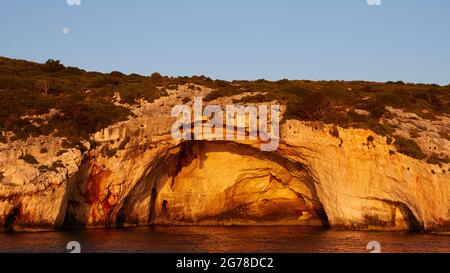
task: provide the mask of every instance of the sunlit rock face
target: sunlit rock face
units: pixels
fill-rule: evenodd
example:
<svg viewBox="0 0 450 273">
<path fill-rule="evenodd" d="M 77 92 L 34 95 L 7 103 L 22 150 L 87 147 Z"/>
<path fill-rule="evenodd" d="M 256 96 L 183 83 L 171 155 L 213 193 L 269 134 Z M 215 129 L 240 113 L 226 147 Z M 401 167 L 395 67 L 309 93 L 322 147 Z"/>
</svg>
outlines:
<svg viewBox="0 0 450 273">
<path fill-rule="evenodd" d="M 224 142 L 208 142 L 188 142 L 183 144 L 176 174 L 165 181 L 160 181 L 156 186 L 157 195 L 154 206 L 154 214 L 150 220 L 154 223 L 199 224 L 266 224 L 321 225 L 327 221 L 318 217 L 325 215 L 315 192 L 314 187 L 302 165 L 287 160 L 274 154 L 266 153 L 251 147 Z"/>
<path fill-rule="evenodd" d="M 395 148 L 386 144 L 385 138 L 364 130 L 339 128 L 339 139 L 328 133 L 332 127 L 289 120 L 282 128 L 282 139 L 279 149 L 273 152 L 260 152 L 258 143 L 225 141 L 191 141 L 179 142 L 163 136 L 151 145 L 145 142 L 130 143 L 125 150 L 118 152 L 117 157 L 109 158 L 99 156 L 86 159 L 84 175 L 74 184 L 65 223 L 89 226 L 119 226 L 161 224 L 220 224 L 264 224 L 329 225 L 335 228 L 366 230 L 421 230 L 437 232 L 449 231 L 450 186 L 448 173 L 432 172 L 435 166 L 389 151 Z M 375 139 L 368 144 L 367 138 L 372 135 Z"/>
<path fill-rule="evenodd" d="M 338 128 L 339 136 L 329 134 L 334 126 L 290 120 L 282 124 L 280 144 L 276 151 L 261 152 L 258 141 L 183 141 L 173 139 L 169 132 L 174 119 L 167 116 L 178 95 L 175 93 L 135 109 L 136 116 L 99 132 L 91 137 L 98 144 L 84 153 L 72 150 L 57 156 L 61 147 L 60 140 L 50 137 L 43 141 L 33 140 L 0 145 L 0 225 L 2 230 L 48 230 L 64 226 L 87 227 L 109 227 L 159 224 L 210 225 L 269 225 L 273 224 L 294 225 L 322 225 L 337 228 L 364 230 L 418 230 L 430 232 L 450 232 L 450 177 L 449 164 L 440 167 L 394 152 L 397 148 L 387 143 L 386 138 L 367 130 Z M 17 158 L 24 154 L 33 154 L 40 163 L 32 165 Z M 43 172 L 39 168 L 39 164 L 51 165 L 56 159 L 61 161 L 57 168 Z M 48 146 L 46 155 L 38 151 L 43 142 Z"/>
<path fill-rule="evenodd" d="M 108 226 L 163 224 L 203 224 L 218 225 L 243 224 L 327 225 L 326 216 L 315 192 L 314 185 L 302 165 L 285 159 L 275 154 L 263 152 L 252 146 L 228 142 L 189 141 L 163 150 L 153 148 L 154 152 L 148 154 L 152 159 L 142 160 L 142 156 L 132 163 L 126 161 L 118 164 L 114 171 L 99 168 L 99 163 L 92 164 L 86 171 L 87 175 L 80 177 L 80 181 L 74 183 L 66 219 L 67 225 Z M 114 183 L 122 180 L 124 176 L 136 182 L 131 185 Z"/>
<path fill-rule="evenodd" d="M 61 139 L 49 137 L 39 137 L 24 141 L 20 141 L 0 146 L 0 197 L 0 231 L 30 231 L 51 230 L 59 227 L 63 224 L 68 204 L 68 183 L 77 172 L 81 159 L 81 152 L 75 149 L 67 149 L 62 155 L 57 152 L 61 150 Z M 32 165 L 21 158 L 25 155 L 32 155 L 36 161 Z"/>
</svg>

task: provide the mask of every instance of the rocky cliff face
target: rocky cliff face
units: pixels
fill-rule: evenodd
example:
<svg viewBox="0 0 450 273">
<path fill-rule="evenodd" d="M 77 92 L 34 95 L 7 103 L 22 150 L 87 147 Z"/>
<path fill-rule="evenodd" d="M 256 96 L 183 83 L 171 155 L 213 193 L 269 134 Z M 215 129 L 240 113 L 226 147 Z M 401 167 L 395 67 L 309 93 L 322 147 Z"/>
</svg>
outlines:
<svg viewBox="0 0 450 273">
<path fill-rule="evenodd" d="M 81 160 L 81 151 L 74 149 L 67 150 L 64 154 L 57 154 L 61 149 L 61 139 L 50 137 L 32 138 L 25 142 L 20 141 L 0 146 L 0 172 L 1 176 L 0 189 L 0 230 L 46 230 L 59 227 L 63 224 L 68 202 L 68 183 L 77 171 Z M 27 158 L 32 155 L 32 159 Z"/>
<path fill-rule="evenodd" d="M 206 95 L 210 90 L 202 88 L 193 92 L 183 87 L 168 96 L 133 108 L 136 117 L 112 126 L 92 136 L 97 144 L 84 153 L 72 148 L 60 155 L 61 139 L 50 137 L 30 139 L 26 142 L 0 144 L 0 225 L 3 230 L 35 230 L 59 228 L 63 225 L 95 227 L 159 224 L 253 224 L 324 225 L 339 228 L 367 230 L 422 230 L 432 232 L 450 232 L 450 178 L 449 165 L 436 166 L 395 152 L 394 146 L 387 144 L 386 138 L 367 130 L 336 128 L 332 125 L 287 120 L 281 127 L 280 147 L 274 152 L 260 152 L 258 141 L 188 141 L 174 140 L 169 132 L 174 120 L 169 116 L 171 107 L 186 96 Z M 18 158 L 27 154 L 33 155 L 38 164 Z M 449 142 L 440 142 L 444 149 L 450 150 Z M 233 98 L 226 98 L 218 102 L 226 103 Z M 43 145 L 48 148 L 46 153 L 41 153 Z M 44 170 L 43 165 L 56 167 Z"/>
</svg>

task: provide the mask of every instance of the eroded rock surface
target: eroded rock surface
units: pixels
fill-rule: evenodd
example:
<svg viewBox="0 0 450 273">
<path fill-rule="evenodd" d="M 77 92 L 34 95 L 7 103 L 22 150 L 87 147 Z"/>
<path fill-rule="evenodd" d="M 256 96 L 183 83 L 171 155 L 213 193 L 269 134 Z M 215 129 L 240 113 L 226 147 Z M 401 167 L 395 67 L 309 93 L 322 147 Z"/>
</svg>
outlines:
<svg viewBox="0 0 450 273">
<path fill-rule="evenodd" d="M 57 156 L 60 144 L 58 139 L 51 137 L 44 138 L 49 153 L 42 155 L 37 151 L 42 144 L 37 139 L 0 145 L 0 224 L 3 230 L 53 229 L 63 225 L 97 227 L 160 224 L 260 224 L 327 225 L 338 228 L 370 230 L 423 230 L 433 232 L 450 232 L 450 178 L 449 165 L 436 166 L 395 152 L 395 146 L 387 144 L 386 138 L 367 130 L 337 128 L 339 136 L 329 134 L 334 126 L 289 120 L 282 125 L 279 149 L 273 152 L 260 152 L 258 141 L 182 141 L 171 138 L 170 131 L 174 119 L 169 116 L 171 107 L 187 95 L 205 95 L 210 91 L 202 87 L 194 92 L 182 88 L 152 103 L 143 103 L 132 110 L 137 116 L 112 126 L 91 136 L 98 143 L 82 155 L 80 151 L 72 150 Z M 42 172 L 38 165 L 25 162 L 18 157 L 30 153 L 41 163 L 51 165 L 57 157 L 63 164 L 54 170 Z"/>
<path fill-rule="evenodd" d="M 81 161 L 81 151 L 74 149 L 65 150 L 63 154 L 58 154 L 61 149 L 61 139 L 49 137 L 38 137 L 25 142 L 20 141 L 0 146 L 0 153 L 0 207 L 0 230 L 25 230 L 47 230 L 60 227 L 63 223 L 69 198 L 68 191 L 68 183 L 73 175 L 78 171 L 78 167 Z M 33 164 L 24 160 L 24 155 L 32 156 L 37 161 Z"/>
</svg>

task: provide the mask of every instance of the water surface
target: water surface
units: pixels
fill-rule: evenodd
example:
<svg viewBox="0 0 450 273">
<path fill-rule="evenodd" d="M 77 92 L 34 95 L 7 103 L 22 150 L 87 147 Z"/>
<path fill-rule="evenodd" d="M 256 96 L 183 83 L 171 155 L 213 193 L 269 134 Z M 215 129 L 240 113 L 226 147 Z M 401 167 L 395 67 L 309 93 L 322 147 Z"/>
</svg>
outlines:
<svg viewBox="0 0 450 273">
<path fill-rule="evenodd" d="M 66 252 L 66 246 L 69 241 L 78 241 L 81 245 L 81 252 L 225 252 L 291 252 L 295 253 L 310 252 L 369 252 L 366 248 L 368 241 L 378 241 L 381 245 L 381 252 L 450 252 L 450 236 L 444 235 L 421 234 L 405 232 L 362 232 L 335 230 L 313 227 L 285 226 L 259 226 L 255 227 L 243 226 L 222 227 L 212 226 L 154 226 L 146 227 L 119 229 L 88 229 L 33 233 L 0 233 L 0 252 Z"/>
</svg>

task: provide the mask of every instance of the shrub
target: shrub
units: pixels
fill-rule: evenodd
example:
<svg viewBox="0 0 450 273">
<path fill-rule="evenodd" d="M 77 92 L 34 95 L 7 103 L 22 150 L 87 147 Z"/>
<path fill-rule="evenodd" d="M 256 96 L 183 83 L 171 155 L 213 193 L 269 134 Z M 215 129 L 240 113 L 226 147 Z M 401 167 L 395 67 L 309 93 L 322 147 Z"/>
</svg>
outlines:
<svg viewBox="0 0 450 273">
<path fill-rule="evenodd" d="M 52 168 L 54 169 L 59 168 L 63 168 L 65 167 L 61 160 L 58 160 L 52 163 Z"/>
<path fill-rule="evenodd" d="M 78 141 L 79 142 L 75 143 L 75 147 L 79 149 L 81 152 L 82 153 L 86 152 L 88 150 L 87 148 L 82 142 Z"/>
<path fill-rule="evenodd" d="M 95 149 L 98 145 L 98 143 L 94 140 L 89 139 L 90 149 Z"/>
<path fill-rule="evenodd" d="M 61 70 L 65 68 L 63 64 L 61 64 L 59 60 L 48 59 L 43 68 L 44 71 L 49 72 L 55 72 Z"/>
<path fill-rule="evenodd" d="M 332 127 L 334 128 L 330 129 L 329 133 L 333 136 L 337 138 L 339 138 L 339 131 L 337 127 Z"/>
<path fill-rule="evenodd" d="M 48 149 L 45 147 L 44 147 L 40 149 L 40 153 L 43 154 L 48 152 Z"/>
<path fill-rule="evenodd" d="M 64 149 L 59 151 L 58 151 L 56 155 L 57 156 L 59 156 L 63 155 L 63 154 L 68 152 L 68 151 Z"/>
<path fill-rule="evenodd" d="M 150 77 L 151 77 L 151 79 L 155 81 L 159 81 L 162 80 L 162 77 L 160 73 L 156 72 L 155 72 L 153 73 L 152 73 Z"/>
<path fill-rule="evenodd" d="M 371 135 L 370 134 L 367 138 L 367 143 L 365 144 L 369 147 L 368 148 L 370 147 L 370 143 L 375 149 L 374 140 L 375 140 L 373 136 Z"/>
<path fill-rule="evenodd" d="M 386 111 L 385 106 L 381 103 L 377 101 L 376 101 L 367 105 L 366 108 L 370 113 L 370 114 L 373 118 L 378 119 L 382 117 Z"/>
<path fill-rule="evenodd" d="M 32 155 L 28 154 L 26 154 L 19 157 L 19 159 L 21 159 L 25 161 L 26 163 L 31 164 L 39 164 L 39 163 L 36 158 Z"/>
<path fill-rule="evenodd" d="M 391 145 L 393 141 L 393 138 L 389 136 L 386 138 L 386 143 L 389 145 Z"/>
<path fill-rule="evenodd" d="M 353 110 L 351 110 L 347 115 L 350 120 L 350 121 L 357 122 L 363 122 L 367 121 L 368 117 L 357 113 Z"/>
<path fill-rule="evenodd" d="M 420 135 L 418 131 L 416 130 L 411 130 L 413 131 L 409 132 L 411 138 L 416 138 L 420 137 Z"/>
<path fill-rule="evenodd" d="M 106 154 L 108 157 L 112 157 L 116 155 L 117 153 L 117 149 L 110 149 L 112 150 L 108 150 L 106 153 Z"/>
<path fill-rule="evenodd" d="M 440 156 L 436 154 L 432 154 L 431 157 L 430 155 L 426 162 L 430 164 L 439 165 L 437 166 L 442 167 L 442 165 L 441 161 L 439 157 Z"/>
<path fill-rule="evenodd" d="M 438 154 L 433 153 L 432 155 L 428 157 L 427 162 L 428 163 L 432 164 L 437 165 L 440 167 L 442 167 L 442 163 L 446 163 L 446 164 L 450 163 L 450 158 L 446 155 L 439 156 Z"/>
<path fill-rule="evenodd" d="M 240 102 L 245 103 L 256 103 L 276 100 L 288 107 L 283 119 L 315 120 L 338 125 L 345 128 L 352 127 L 370 129 L 381 135 L 390 136 L 394 133 L 393 126 L 379 123 L 380 117 L 388 118 L 389 112 L 385 110 L 385 106 L 393 106 L 431 119 L 442 113 L 450 113 L 450 88 L 434 85 L 399 83 L 392 82 L 388 84 L 367 82 L 288 80 L 272 81 L 265 80 L 251 81 L 240 80 L 231 82 L 211 79 L 204 76 L 180 77 L 164 77 L 157 73 L 147 77 L 135 74 L 127 75 L 117 72 L 106 73 L 90 72 L 75 68 L 65 68 L 58 60 L 49 60 L 44 64 L 40 64 L 0 57 L 0 131 L 12 131 L 15 135 L 12 140 L 24 139 L 30 136 L 53 134 L 67 138 L 72 144 L 84 140 L 88 140 L 91 134 L 117 122 L 127 119 L 132 113 L 129 109 L 113 104 L 112 99 L 115 92 L 119 92 L 123 102 L 133 104 L 140 99 L 151 101 L 168 94 L 165 90 L 174 89 L 181 85 L 203 86 L 214 90 L 207 96 L 206 101 L 225 96 L 244 94 Z M 62 113 L 51 118 L 48 123 L 37 127 L 22 119 L 23 115 L 46 114 L 50 108 L 59 109 Z M 49 86 L 41 85 L 41 93 L 35 84 L 43 80 L 53 80 Z M 351 109 L 364 109 L 369 111 L 370 115 L 359 115 Z M 248 92 L 259 92 L 257 96 L 244 96 Z M 442 133 L 443 138 L 449 139 L 449 136 Z M 0 136 L 1 143 L 6 141 Z M 91 92 L 85 93 L 88 88 Z"/>
<path fill-rule="evenodd" d="M 303 117 L 309 120 L 313 120 L 324 121 L 330 116 L 334 114 L 332 103 L 329 97 L 325 93 L 321 92 L 314 92 L 316 93 L 311 93 L 306 96 L 303 101 L 299 110 L 298 114 Z"/>
<path fill-rule="evenodd" d="M 420 147 L 414 140 L 408 139 L 402 137 L 398 137 L 395 142 L 394 144 L 397 148 L 398 152 L 402 153 L 411 157 L 421 160 L 425 158 L 425 154 L 422 151 Z"/>
<path fill-rule="evenodd" d="M 118 71 L 112 71 L 110 74 L 112 77 L 121 78 L 125 76 L 124 74 Z"/>
<path fill-rule="evenodd" d="M 38 170 L 41 172 L 48 172 L 49 171 L 49 167 L 45 165 L 42 165 L 38 167 Z"/>
<path fill-rule="evenodd" d="M 444 132 L 439 132 L 439 135 L 443 138 L 449 141 L 450 141 L 450 135 L 448 133 Z"/>
<path fill-rule="evenodd" d="M 376 133 L 380 135 L 385 136 L 393 134 L 395 131 L 395 127 L 389 124 L 382 124 L 375 122 L 373 123 L 368 123 L 370 129 L 374 131 Z"/>
<path fill-rule="evenodd" d="M 98 75 L 92 79 L 89 85 L 90 88 L 100 88 L 104 87 L 108 85 L 117 86 L 120 82 L 120 77 L 115 76 L 103 75 Z"/>
<path fill-rule="evenodd" d="M 260 103 L 265 102 L 269 100 L 271 100 L 265 96 L 265 95 L 260 94 L 256 94 L 258 95 L 248 96 L 243 96 L 239 101 L 239 102 L 244 103 Z"/>
<path fill-rule="evenodd" d="M 0 143 L 2 143 L 6 144 L 7 142 L 7 140 L 5 136 L 0 132 Z"/>
<path fill-rule="evenodd" d="M 36 83 L 36 85 L 40 90 L 43 94 L 48 95 L 50 91 L 51 92 L 55 90 L 54 85 L 54 81 L 50 79 L 41 79 L 43 80 L 38 80 Z"/>
<path fill-rule="evenodd" d="M 15 90 L 13 89 L 23 88 L 25 85 L 25 81 L 19 77 L 17 76 L 1 76 L 0 74 L 0 89 L 8 89 Z"/>
<path fill-rule="evenodd" d="M 212 101 L 218 98 L 223 97 L 228 97 L 236 95 L 242 93 L 243 91 L 235 87 L 231 86 L 225 86 L 227 87 L 220 88 L 209 93 L 203 100 L 206 102 Z"/>
</svg>

